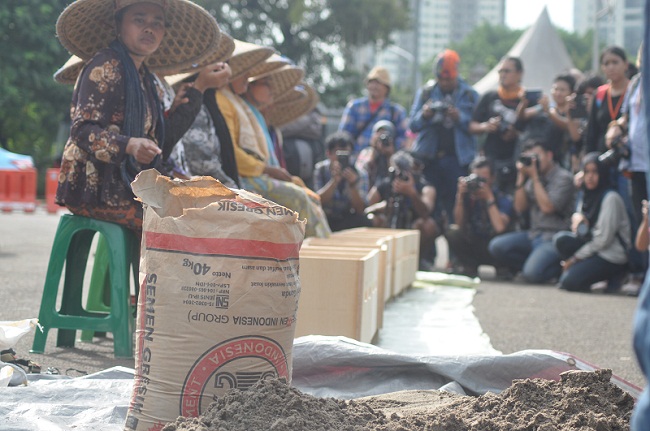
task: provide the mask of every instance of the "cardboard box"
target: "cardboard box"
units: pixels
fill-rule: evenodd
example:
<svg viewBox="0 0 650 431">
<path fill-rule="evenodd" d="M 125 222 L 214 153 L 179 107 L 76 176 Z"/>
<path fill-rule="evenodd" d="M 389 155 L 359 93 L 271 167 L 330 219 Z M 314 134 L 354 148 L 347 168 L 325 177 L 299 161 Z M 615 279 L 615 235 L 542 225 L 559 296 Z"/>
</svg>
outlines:
<svg viewBox="0 0 650 431">
<path fill-rule="evenodd" d="M 344 248 L 369 247 L 380 250 L 380 264 L 382 271 L 379 282 L 384 284 L 381 290 L 383 302 L 388 302 L 393 295 L 395 279 L 394 278 L 395 256 L 393 249 L 392 239 L 388 237 L 384 237 L 376 239 L 367 237 L 362 237 L 358 238 L 352 237 L 332 236 L 329 238 L 309 238 L 304 241 L 302 248 L 318 246 L 325 247 L 332 247 L 336 249 L 343 250 Z"/>
<path fill-rule="evenodd" d="M 297 317 L 295 337 L 313 334 L 321 335 L 344 336 L 363 342 L 371 343 L 377 332 L 379 250 L 365 250 L 341 254 L 304 250 L 300 251 L 300 268 L 301 290 Z"/>
<path fill-rule="evenodd" d="M 383 316 L 385 305 L 384 295 L 387 289 L 390 295 L 392 275 L 392 266 L 388 260 L 387 247 L 384 245 L 378 248 L 371 246 L 365 246 L 361 245 L 352 247 L 336 245 L 337 244 L 321 246 L 319 245 L 303 244 L 301 251 L 302 255 L 312 254 L 316 255 L 339 256 L 349 256 L 358 252 L 367 252 L 371 250 L 379 250 L 379 257 L 377 281 L 378 298 L 377 305 L 377 331 L 383 327 Z"/>
<path fill-rule="evenodd" d="M 370 239 L 375 238 L 389 238 L 392 243 L 393 253 L 394 270 L 391 296 L 396 296 L 409 287 L 415 280 L 415 274 L 418 268 L 419 262 L 420 231 L 413 229 L 360 228 L 355 228 L 338 232 L 331 237 L 340 238 L 366 238 Z"/>
</svg>

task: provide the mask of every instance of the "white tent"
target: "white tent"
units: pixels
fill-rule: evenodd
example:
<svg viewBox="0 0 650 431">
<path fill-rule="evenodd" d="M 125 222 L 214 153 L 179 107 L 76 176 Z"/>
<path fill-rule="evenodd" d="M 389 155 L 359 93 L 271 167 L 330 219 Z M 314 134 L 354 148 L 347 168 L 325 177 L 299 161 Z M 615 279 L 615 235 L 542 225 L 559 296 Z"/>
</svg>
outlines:
<svg viewBox="0 0 650 431">
<path fill-rule="evenodd" d="M 527 89 L 541 89 L 548 95 L 553 82 L 556 75 L 567 72 L 573 67 L 572 61 L 564 45 L 551 21 L 546 8 L 544 8 L 534 25 L 527 30 L 518 40 L 506 55 L 521 58 L 524 69 L 522 85 Z M 497 65 L 473 86 L 480 95 L 491 90 L 496 90 L 499 82 L 498 71 L 499 65 Z"/>
</svg>

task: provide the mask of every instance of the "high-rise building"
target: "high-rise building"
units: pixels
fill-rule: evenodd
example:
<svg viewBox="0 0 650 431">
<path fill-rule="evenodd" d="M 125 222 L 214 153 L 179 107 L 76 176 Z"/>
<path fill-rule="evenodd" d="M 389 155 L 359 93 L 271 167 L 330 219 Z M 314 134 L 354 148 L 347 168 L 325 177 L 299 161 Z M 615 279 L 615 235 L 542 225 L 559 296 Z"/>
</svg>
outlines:
<svg viewBox="0 0 650 431">
<path fill-rule="evenodd" d="M 415 65 L 420 65 L 432 59 L 452 42 L 459 42 L 475 28 L 485 22 L 494 25 L 505 25 L 505 0 L 409 0 L 412 29 L 394 33 L 392 40 L 393 44 L 380 50 L 371 45 L 360 49 L 355 57 L 354 67 L 358 70 L 366 71 L 377 63 L 389 69 L 393 82 L 409 88 L 420 85 L 422 80 L 419 74 L 419 68 Z"/>
<path fill-rule="evenodd" d="M 577 33 L 583 34 L 594 28 L 596 13 L 598 17 L 597 25 L 598 31 L 598 37 L 600 45 L 617 45 L 623 47 L 630 56 L 635 56 L 643 37 L 643 14 L 644 0 L 574 0 L 574 28 Z"/>
</svg>

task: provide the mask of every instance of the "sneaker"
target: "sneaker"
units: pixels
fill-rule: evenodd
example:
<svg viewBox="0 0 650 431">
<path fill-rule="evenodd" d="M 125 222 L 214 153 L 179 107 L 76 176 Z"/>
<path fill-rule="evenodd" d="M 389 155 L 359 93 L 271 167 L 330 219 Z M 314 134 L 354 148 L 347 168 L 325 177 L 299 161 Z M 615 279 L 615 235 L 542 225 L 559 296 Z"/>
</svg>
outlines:
<svg viewBox="0 0 650 431">
<path fill-rule="evenodd" d="M 640 290 L 642 286 L 642 280 L 634 278 L 630 278 L 626 283 L 622 285 L 620 290 L 622 294 L 629 296 L 638 296 Z"/>
<path fill-rule="evenodd" d="M 608 287 L 608 282 L 607 280 L 603 280 L 592 284 L 590 287 L 590 291 L 593 293 L 604 293 L 605 291 Z"/>
</svg>

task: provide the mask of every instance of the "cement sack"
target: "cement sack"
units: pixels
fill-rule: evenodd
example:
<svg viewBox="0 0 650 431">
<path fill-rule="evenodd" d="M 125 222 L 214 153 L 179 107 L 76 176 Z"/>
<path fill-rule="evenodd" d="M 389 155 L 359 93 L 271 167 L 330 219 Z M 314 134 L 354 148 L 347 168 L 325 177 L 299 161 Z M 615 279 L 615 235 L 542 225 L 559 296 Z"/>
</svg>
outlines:
<svg viewBox="0 0 650 431">
<path fill-rule="evenodd" d="M 297 213 L 254 194 L 243 191 L 232 191 L 208 176 L 187 181 L 171 180 L 152 170 L 141 172 L 132 185 L 134 193 L 144 204 L 144 215 L 140 270 L 140 290 L 136 325 L 134 386 L 125 425 L 126 430 L 157 430 L 179 416 L 196 417 L 205 411 L 210 403 L 231 388 L 246 389 L 260 379 L 281 377 L 291 381 L 292 350 L 300 287 L 298 275 L 299 251 L 304 236 L 305 222 L 299 221 Z"/>
</svg>

